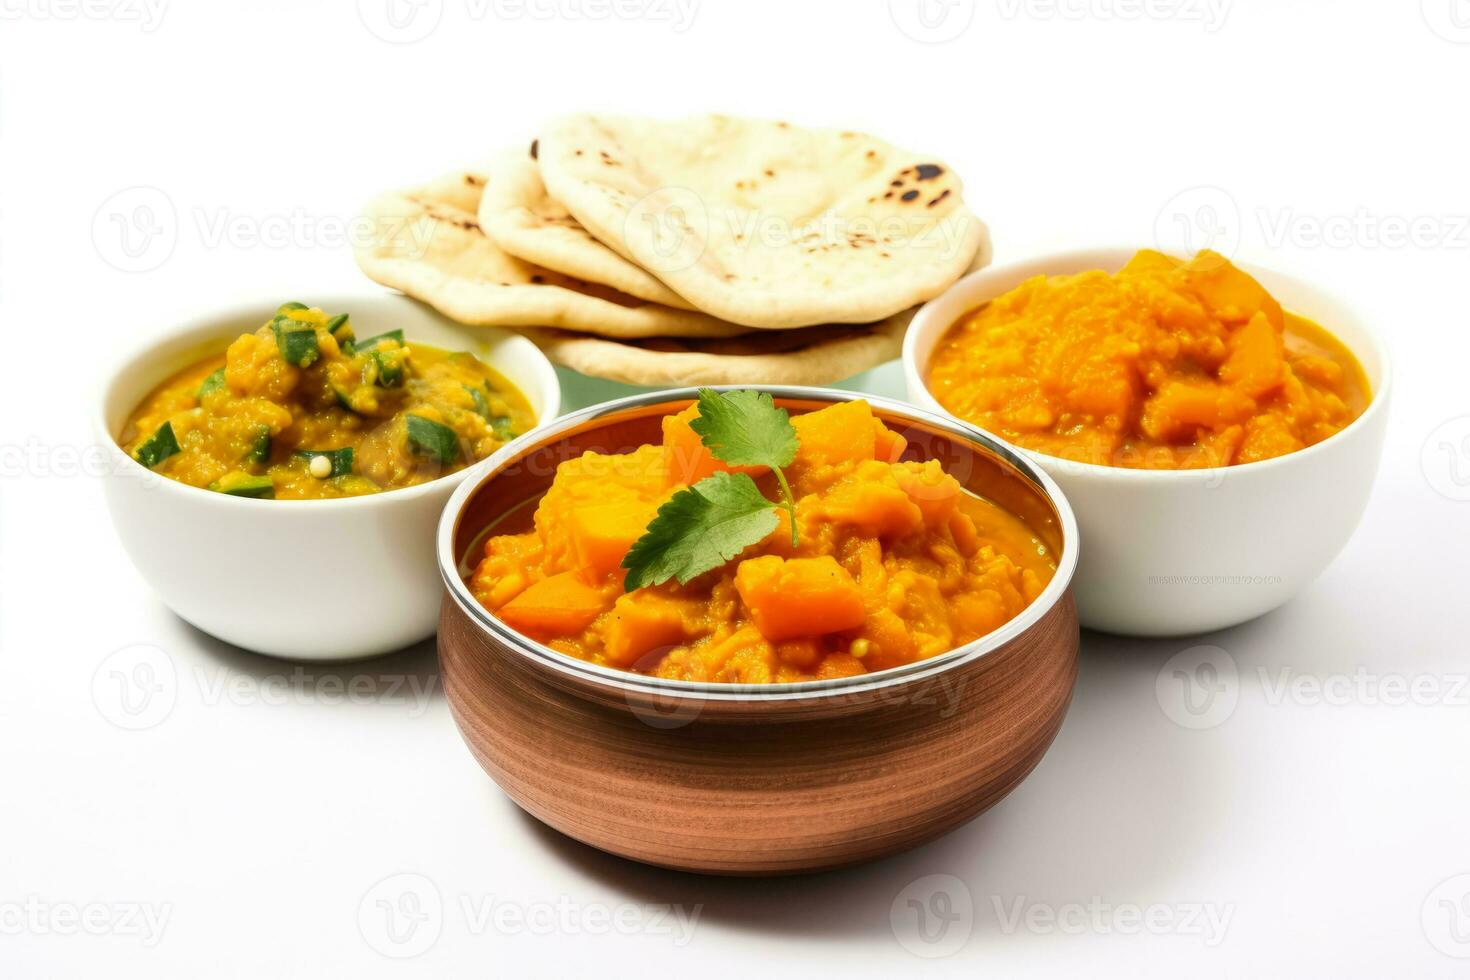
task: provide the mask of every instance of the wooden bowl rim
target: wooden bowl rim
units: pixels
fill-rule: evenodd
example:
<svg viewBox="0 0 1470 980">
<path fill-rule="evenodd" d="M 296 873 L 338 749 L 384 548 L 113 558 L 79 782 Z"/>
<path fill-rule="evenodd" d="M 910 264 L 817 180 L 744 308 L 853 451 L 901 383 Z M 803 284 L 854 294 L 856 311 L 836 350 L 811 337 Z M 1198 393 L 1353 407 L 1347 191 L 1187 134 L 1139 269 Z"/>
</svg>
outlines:
<svg viewBox="0 0 1470 980">
<path fill-rule="evenodd" d="M 558 440 L 564 433 L 601 421 L 610 422 L 626 412 L 697 400 L 699 387 L 658 390 L 601 403 L 560 417 L 511 442 L 472 469 L 448 501 L 439 521 L 436 546 L 438 564 L 448 595 L 478 629 L 542 667 L 623 694 L 725 701 L 778 701 L 863 693 L 921 681 L 980 659 L 1032 628 L 1062 600 L 1076 571 L 1079 550 L 1078 529 L 1072 508 L 1057 483 L 1019 449 L 969 424 L 889 398 L 857 392 L 805 386 L 731 385 L 710 387 L 717 391 L 755 389 L 772 395 L 773 399 L 824 402 L 867 401 L 875 410 L 935 428 L 985 449 L 1002 464 L 1034 484 L 1055 510 L 1063 544 L 1055 575 L 1035 601 L 1002 627 L 974 641 L 928 659 L 867 674 L 824 680 L 752 685 L 663 679 L 597 665 L 559 652 L 512 630 L 475 600 L 459 571 L 455 545 L 460 520 L 470 499 L 506 465 Z"/>
</svg>

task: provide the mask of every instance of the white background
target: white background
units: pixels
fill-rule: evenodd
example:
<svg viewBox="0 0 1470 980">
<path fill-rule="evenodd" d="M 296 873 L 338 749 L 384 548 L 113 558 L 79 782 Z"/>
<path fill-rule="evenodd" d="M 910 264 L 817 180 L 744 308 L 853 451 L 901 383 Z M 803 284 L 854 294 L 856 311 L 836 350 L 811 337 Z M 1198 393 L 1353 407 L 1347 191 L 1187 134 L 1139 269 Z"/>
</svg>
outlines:
<svg viewBox="0 0 1470 980">
<path fill-rule="evenodd" d="M 1470 326 L 1466 95 L 1470 90 L 1470 5 L 1463 0 L 1193 0 L 1078 0 L 933 3 L 926 29 L 906 0 L 632 2 L 633 19 L 564 0 L 518 5 L 426 0 L 395 34 L 383 0 L 134 3 L 0 0 L 0 300 L 6 350 L 0 440 L 0 975 L 27 976 L 866 975 L 919 968 L 955 976 L 1098 975 L 1465 976 L 1469 961 L 1470 852 L 1470 691 L 1466 687 L 1466 533 L 1470 528 Z M 228 297 L 273 302 L 364 283 L 341 242 L 348 218 L 369 195 L 528 140 L 545 115 L 587 107 L 665 114 L 712 109 L 869 130 L 951 161 L 994 233 L 999 262 L 1052 248 L 1167 239 L 1185 225 L 1222 232 L 1239 257 L 1312 277 L 1353 297 L 1394 348 L 1398 386 L 1382 474 L 1359 533 L 1333 566 L 1297 601 L 1255 623 L 1200 639 L 1140 642 L 1086 635 L 1075 701 L 1059 739 L 1034 775 L 993 811 L 939 842 L 870 867 L 802 880 L 714 881 L 630 865 L 562 839 L 521 816 L 474 764 L 448 718 L 430 645 L 368 665 L 307 673 L 222 645 L 176 620 L 139 580 L 114 539 L 96 478 L 77 471 L 96 383 L 112 347 Z M 1236 675 L 1199 729 L 1181 726 L 1170 658 L 1200 643 Z M 166 689 L 143 717 L 124 712 L 113 672 L 142 660 Z M 404 946 L 383 935 L 381 906 L 408 890 L 428 916 Z M 950 918 L 938 943 L 921 938 L 908 898 Z M 283 602 L 310 595 L 310 567 L 283 562 Z M 160 232 L 127 255 L 117 220 Z M 689 936 L 652 905 L 699 915 Z M 899 395 L 891 365 L 863 383 Z M 1229 921 L 1221 936 L 1193 918 L 1199 910 Z M 165 915 L 161 936 L 130 916 Z M 238 573 L 221 557 L 219 588 Z"/>
</svg>

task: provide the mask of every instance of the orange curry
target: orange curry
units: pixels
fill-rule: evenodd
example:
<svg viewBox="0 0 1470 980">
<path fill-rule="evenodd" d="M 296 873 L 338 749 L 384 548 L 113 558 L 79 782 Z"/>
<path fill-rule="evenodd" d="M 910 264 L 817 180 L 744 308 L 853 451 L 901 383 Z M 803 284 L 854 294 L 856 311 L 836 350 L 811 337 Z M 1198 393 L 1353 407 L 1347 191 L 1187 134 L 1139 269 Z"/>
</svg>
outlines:
<svg viewBox="0 0 1470 980">
<path fill-rule="evenodd" d="M 938 401 L 953 413 L 1027 449 L 1073 461 L 1132 468 L 1177 469 L 1243 464 L 1286 454 L 1327 439 L 1361 415 L 1370 398 L 1368 381 L 1353 354 L 1323 328 L 1284 309 L 1259 283 L 1216 253 L 1204 251 L 1187 263 L 1145 249 L 1114 276 L 1102 271 L 1031 279 L 963 317 L 944 338 L 930 362 L 928 384 Z"/>
<path fill-rule="evenodd" d="M 733 560 L 682 585 L 674 581 L 625 593 L 621 561 L 673 493 L 721 469 L 748 472 L 767 495 L 776 496 L 775 475 L 764 468 L 730 467 L 713 457 L 690 427 L 697 405 L 663 420 L 663 442 L 620 455 L 587 454 L 562 463 L 534 515 L 533 531 L 490 537 L 469 583 L 476 598 L 510 627 L 561 652 L 602 665 L 673 679 L 745 683 L 787 682 L 842 677 L 898 666 L 939 654 L 991 632 L 1021 612 L 1043 590 L 1055 571 L 1054 555 L 1020 519 L 965 490 L 935 462 L 899 461 L 906 441 L 875 418 L 866 402 L 853 401 L 791 418 L 800 440 L 795 461 L 785 471 L 796 497 L 797 547 L 784 509 L 777 529 Z"/>
</svg>

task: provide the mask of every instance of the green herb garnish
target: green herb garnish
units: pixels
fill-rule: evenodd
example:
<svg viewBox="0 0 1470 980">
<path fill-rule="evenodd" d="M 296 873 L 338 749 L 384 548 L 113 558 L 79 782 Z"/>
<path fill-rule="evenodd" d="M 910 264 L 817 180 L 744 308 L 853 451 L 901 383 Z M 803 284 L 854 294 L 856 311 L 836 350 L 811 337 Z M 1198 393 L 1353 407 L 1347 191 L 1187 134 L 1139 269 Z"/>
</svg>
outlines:
<svg viewBox="0 0 1470 980">
<path fill-rule="evenodd" d="M 778 506 L 789 512 L 793 546 L 798 544 L 794 498 L 782 469 L 793 461 L 800 441 L 786 411 L 776 407 L 770 395 L 746 390 L 723 393 L 701 388 L 699 395 L 699 414 L 689 425 L 714 457 L 732 466 L 768 466 L 776 475 L 785 499 L 778 505 L 766 498 L 749 474 L 718 472 L 675 494 L 663 505 L 621 564 L 628 571 L 624 584 L 627 591 L 676 579 L 681 584 L 722 565 L 770 534 L 779 525 Z"/>
</svg>

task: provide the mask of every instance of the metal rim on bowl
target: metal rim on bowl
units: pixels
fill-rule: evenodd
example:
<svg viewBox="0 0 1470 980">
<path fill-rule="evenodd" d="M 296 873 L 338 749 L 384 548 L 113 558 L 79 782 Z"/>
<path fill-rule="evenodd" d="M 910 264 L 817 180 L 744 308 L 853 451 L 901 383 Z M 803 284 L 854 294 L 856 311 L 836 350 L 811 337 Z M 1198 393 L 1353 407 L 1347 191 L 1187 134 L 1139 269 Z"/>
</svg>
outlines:
<svg viewBox="0 0 1470 980">
<path fill-rule="evenodd" d="M 1143 481 L 1201 481 L 1248 472 L 1260 472 L 1327 449 L 1322 447 L 1367 426 L 1374 417 L 1386 411 L 1392 384 L 1392 365 L 1387 345 L 1379 333 L 1361 322 L 1358 326 L 1378 360 L 1380 376 L 1362 413 L 1341 429 L 1317 443 L 1277 457 L 1240 464 L 1182 470 L 1141 469 L 1075 461 L 1019 447 L 969 421 L 959 420 L 1017 453 L 1045 461 L 1047 465 L 1104 479 Z M 1094 268 L 1107 264 L 1109 256 L 1137 253 L 1138 246 L 1114 245 L 1062 251 L 977 270 L 954 283 L 946 292 L 925 303 L 917 312 L 904 339 L 901 357 L 906 381 L 910 373 L 924 395 L 948 417 L 959 418 L 942 405 L 927 384 L 925 365 L 918 364 L 916 350 L 927 320 L 937 318 L 936 306 L 970 280 L 1000 275 L 1017 267 L 1082 264 Z M 1257 277 L 1261 273 L 1310 290 L 1322 291 L 1305 278 L 1252 263 L 1232 260 L 1233 265 Z M 940 337 L 958 322 L 953 317 L 937 329 Z M 1357 350 L 1343 342 L 1343 346 L 1358 359 Z"/>
<path fill-rule="evenodd" d="M 560 673 L 628 693 L 728 701 L 795 700 L 870 692 L 930 677 L 983 657 L 1006 644 L 1043 618 L 1062 599 L 1076 570 L 1078 558 L 1078 529 L 1071 507 L 1058 486 L 1037 464 L 1015 448 L 973 426 L 892 399 L 833 389 L 796 386 L 753 386 L 775 397 L 834 402 L 862 400 L 895 415 L 921 422 L 990 451 L 1038 487 L 1056 511 L 1062 542 L 1056 573 L 1041 594 L 1019 614 L 998 629 L 974 641 L 925 660 L 868 674 L 825 680 L 750 685 L 663 679 L 597 665 L 559 652 L 518 633 L 495 617 L 473 597 L 459 571 L 455 541 L 464 504 L 506 463 L 541 445 L 555 441 L 563 432 L 630 409 L 697 398 L 700 388 L 688 387 L 641 394 L 596 405 L 564 416 L 547 426 L 507 444 L 481 464 L 474 480 L 465 480 L 453 493 L 439 521 L 436 546 L 439 568 L 449 596 L 470 620 L 518 653 Z M 740 390 L 751 386 L 710 386 L 719 391 Z"/>
</svg>

